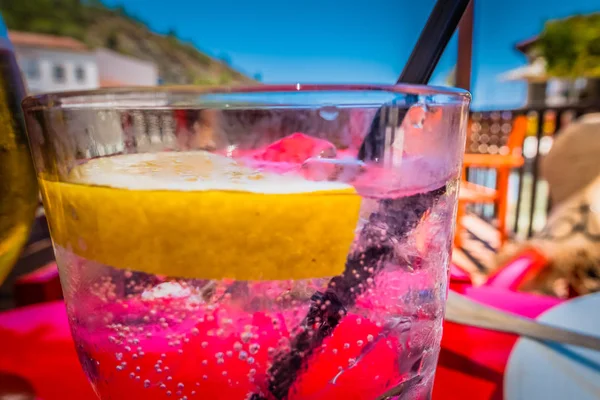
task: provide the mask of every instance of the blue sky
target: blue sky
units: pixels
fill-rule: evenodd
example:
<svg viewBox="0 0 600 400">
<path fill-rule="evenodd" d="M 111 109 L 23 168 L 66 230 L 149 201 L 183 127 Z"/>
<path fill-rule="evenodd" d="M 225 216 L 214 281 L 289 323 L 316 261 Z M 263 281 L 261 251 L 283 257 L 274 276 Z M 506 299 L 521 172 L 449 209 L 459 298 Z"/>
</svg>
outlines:
<svg viewBox="0 0 600 400">
<path fill-rule="evenodd" d="M 180 38 L 192 41 L 201 49 L 214 56 L 227 55 L 233 66 L 250 75 L 260 73 L 265 83 L 299 82 L 308 83 L 393 83 L 399 74 L 435 1 L 433 0 L 300 0 L 293 2 L 282 0 L 232 0 L 226 1 L 200 0 L 120 0 L 104 0 L 108 6 L 124 5 L 127 10 L 149 24 L 153 30 L 164 33 L 174 28 Z M 518 82 L 501 82 L 498 75 L 508 70 L 525 64 L 525 58 L 514 49 L 514 43 L 540 33 L 544 20 L 564 17 L 572 14 L 600 11 L 598 0 L 476 0 L 473 54 L 473 83 L 474 107 L 479 109 L 517 107 L 523 104 L 525 97 L 525 84 Z M 455 37 L 448 47 L 431 82 L 442 85 L 456 60 L 457 43 Z"/>
</svg>

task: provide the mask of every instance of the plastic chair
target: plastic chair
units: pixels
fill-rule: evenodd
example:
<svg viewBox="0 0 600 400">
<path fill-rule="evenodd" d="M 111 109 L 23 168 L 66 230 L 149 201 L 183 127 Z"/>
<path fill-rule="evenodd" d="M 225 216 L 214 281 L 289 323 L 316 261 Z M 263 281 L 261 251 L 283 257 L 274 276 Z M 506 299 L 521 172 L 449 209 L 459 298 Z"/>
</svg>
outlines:
<svg viewBox="0 0 600 400">
<path fill-rule="evenodd" d="M 521 115 L 514 119 L 510 133 L 506 142 L 508 154 L 482 154 L 466 153 L 464 162 L 462 178 L 459 196 L 459 202 L 457 216 L 457 226 L 454 243 L 456 247 L 462 247 L 462 236 L 464 229 L 461 223 L 462 218 L 466 213 L 467 206 L 471 204 L 496 204 L 500 245 L 505 242 L 507 236 L 506 223 L 509 178 L 511 170 L 524 165 L 524 159 L 521 154 L 521 149 L 527 130 L 527 116 Z M 467 181 L 467 168 L 490 168 L 496 170 L 496 188 L 490 188 Z M 469 122 L 469 133 L 472 129 L 473 123 Z"/>
</svg>

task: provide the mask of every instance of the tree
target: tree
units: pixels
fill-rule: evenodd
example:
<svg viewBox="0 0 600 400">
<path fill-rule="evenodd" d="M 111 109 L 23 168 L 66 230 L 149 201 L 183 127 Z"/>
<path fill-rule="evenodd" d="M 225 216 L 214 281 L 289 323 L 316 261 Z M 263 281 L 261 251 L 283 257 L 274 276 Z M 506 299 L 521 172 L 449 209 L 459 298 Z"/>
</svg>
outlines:
<svg viewBox="0 0 600 400">
<path fill-rule="evenodd" d="M 118 36 L 116 32 L 115 31 L 111 31 L 108 35 L 106 39 L 106 47 L 109 49 L 117 51 L 119 46 Z"/>
<path fill-rule="evenodd" d="M 445 78 L 445 84 L 448 86 L 455 86 L 456 84 L 456 65 L 454 65 Z"/>
<path fill-rule="evenodd" d="M 585 15 L 577 15 L 561 20 L 550 21 L 546 23 L 536 45 L 541 54 L 547 62 L 547 71 L 550 76 L 573 78 L 580 77 L 600 77 L 600 13 Z"/>
<path fill-rule="evenodd" d="M 116 7 L 115 6 L 114 10 L 117 15 L 127 18 L 129 16 L 127 11 L 123 5 L 120 5 Z"/>
</svg>

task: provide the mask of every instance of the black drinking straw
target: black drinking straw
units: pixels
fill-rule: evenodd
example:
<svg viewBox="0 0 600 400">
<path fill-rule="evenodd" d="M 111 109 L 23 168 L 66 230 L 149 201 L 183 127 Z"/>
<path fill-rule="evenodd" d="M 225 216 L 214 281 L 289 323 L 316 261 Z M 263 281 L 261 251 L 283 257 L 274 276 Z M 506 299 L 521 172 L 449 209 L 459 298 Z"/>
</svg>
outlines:
<svg viewBox="0 0 600 400">
<path fill-rule="evenodd" d="M 428 83 L 442 55 L 470 1 L 471 0 L 438 0 L 435 5 L 396 84 L 424 84 Z M 384 130 L 380 127 L 381 108 L 375 116 L 370 129 L 363 142 L 359 151 L 358 159 L 377 162 L 382 160 L 384 152 L 385 139 L 383 135 Z M 398 119 L 401 123 L 404 118 L 407 110 L 411 106 L 410 96 L 407 96 L 406 109 Z"/>
<path fill-rule="evenodd" d="M 269 370 L 270 377 L 269 391 L 276 400 L 285 399 L 305 361 L 322 342 L 335 328 L 346 314 L 348 308 L 354 304 L 358 295 L 369 287 L 368 280 L 378 273 L 385 263 L 393 259 L 397 240 L 403 240 L 416 227 L 423 216 L 445 192 L 445 186 L 428 192 L 400 198 L 380 201 L 381 211 L 373 213 L 359 235 L 357 247 L 361 250 L 349 254 L 343 274 L 332 279 L 325 292 L 316 292 L 311 298 L 311 307 L 301 326 L 301 332 L 291 340 L 291 349 L 288 353 L 276 356 L 274 364 Z M 438 0 L 435 5 L 397 83 L 427 84 L 440 58 L 468 5 L 469 0 Z M 377 113 L 359 151 L 359 158 L 364 161 L 379 162 L 383 160 L 385 141 L 380 124 L 381 108 Z M 406 100 L 406 108 L 399 118 L 400 123 L 404 118 L 412 102 L 410 97 Z M 250 400 L 264 399 L 262 395 L 254 394 Z M 382 237 L 382 232 L 388 233 Z"/>
</svg>

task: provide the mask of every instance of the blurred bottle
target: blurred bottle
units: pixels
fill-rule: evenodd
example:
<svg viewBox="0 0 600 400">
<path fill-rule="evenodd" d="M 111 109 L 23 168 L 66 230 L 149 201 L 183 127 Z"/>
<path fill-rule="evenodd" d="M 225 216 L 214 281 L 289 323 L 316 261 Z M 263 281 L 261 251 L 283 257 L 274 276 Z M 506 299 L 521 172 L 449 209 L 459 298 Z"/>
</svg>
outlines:
<svg viewBox="0 0 600 400">
<path fill-rule="evenodd" d="M 26 138 L 20 105 L 25 93 L 23 82 L 12 47 L 8 38 L 6 26 L 0 16 L 0 284 L 5 279 L 18 257 L 22 248 L 27 240 L 38 202 L 38 191 Z"/>
</svg>

